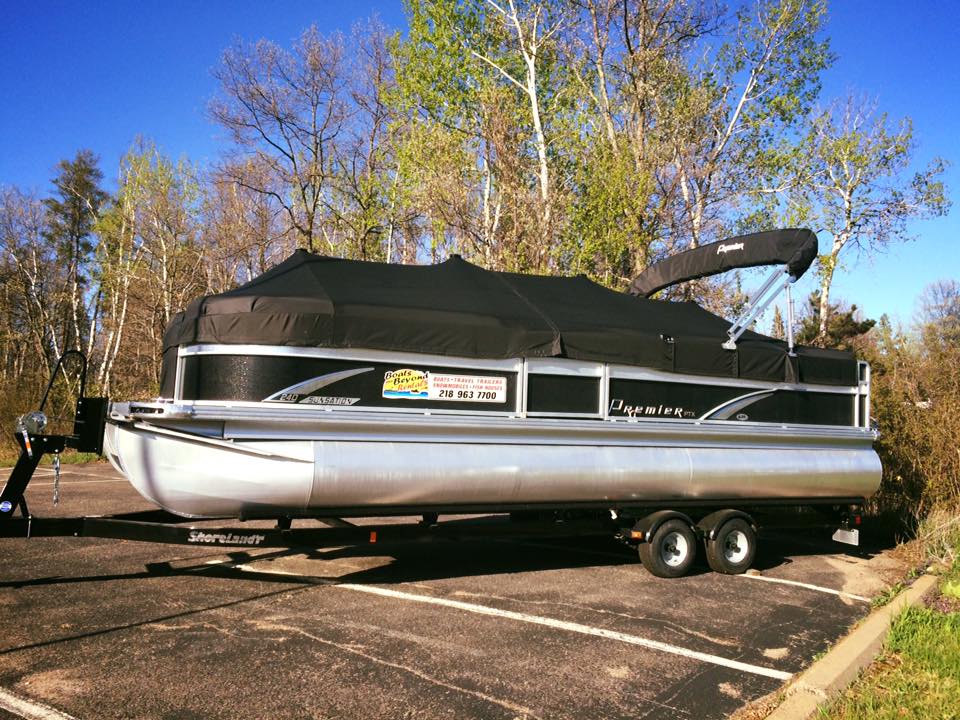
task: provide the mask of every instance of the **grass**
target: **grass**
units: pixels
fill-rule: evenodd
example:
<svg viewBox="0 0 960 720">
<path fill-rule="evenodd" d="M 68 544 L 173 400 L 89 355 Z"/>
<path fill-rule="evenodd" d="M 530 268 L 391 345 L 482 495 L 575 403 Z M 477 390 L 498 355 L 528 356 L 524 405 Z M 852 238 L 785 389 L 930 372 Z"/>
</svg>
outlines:
<svg viewBox="0 0 960 720">
<path fill-rule="evenodd" d="M 858 681 L 837 701 L 821 712 L 821 717 L 833 720 L 899 719 L 904 718 L 955 720 L 960 718 L 960 613 L 942 613 L 925 607 L 912 607 L 904 610 L 893 622 L 884 653 Z"/>
<path fill-rule="evenodd" d="M 832 720 L 878 720 L 911 718 L 926 720 L 960 720 L 960 605 L 951 598 L 960 598 L 960 512 L 938 514 L 921 525 L 918 533 L 928 561 L 939 564 L 942 569 L 940 588 L 943 598 L 934 600 L 931 607 L 916 606 L 904 609 L 893 621 L 883 654 L 841 697 L 820 710 L 820 717 Z M 892 599 L 894 587 L 884 597 L 879 606 Z"/>
<path fill-rule="evenodd" d="M 68 449 L 61 454 L 61 464 L 75 464 L 91 462 L 97 460 L 101 457 L 94 453 L 86 453 L 73 451 Z M 0 468 L 12 467 L 17 461 L 18 455 L 8 452 L 2 452 L 0 455 Z M 48 454 L 41 459 L 41 465 L 51 465 L 53 461 L 53 456 Z"/>
<path fill-rule="evenodd" d="M 906 583 L 904 581 L 900 581 L 886 589 L 873 598 L 871 602 L 872 609 L 877 609 L 886 605 L 891 601 L 906 587 Z"/>
</svg>

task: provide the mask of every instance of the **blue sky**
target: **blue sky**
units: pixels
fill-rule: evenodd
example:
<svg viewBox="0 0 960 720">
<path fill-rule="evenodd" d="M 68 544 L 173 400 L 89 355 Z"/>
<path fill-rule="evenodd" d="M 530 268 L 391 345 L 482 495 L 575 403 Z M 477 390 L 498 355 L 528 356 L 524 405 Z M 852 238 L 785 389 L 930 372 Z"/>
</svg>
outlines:
<svg viewBox="0 0 960 720">
<path fill-rule="evenodd" d="M 376 12 L 387 25 L 403 27 L 403 14 L 399 0 L 336 2 L 289 0 L 278 2 L 241 0 L 60 2 L 3 0 L 0 6 L 0 183 L 47 191 L 53 166 L 83 146 L 98 152 L 106 176 L 113 178 L 120 157 L 139 133 L 155 140 L 168 155 L 184 155 L 202 164 L 215 158 L 222 146 L 217 129 L 206 119 L 205 106 L 216 88 L 210 73 L 223 49 L 236 38 L 251 39 L 266 37 L 286 45 L 312 22 L 324 30 L 348 30 L 353 23 Z M 914 119 L 921 165 L 937 154 L 954 163 L 945 178 L 958 206 L 948 217 L 910 225 L 917 241 L 892 248 L 869 262 L 859 262 L 836 277 L 833 296 L 858 304 L 870 318 L 885 313 L 906 322 L 914 312 L 915 298 L 925 285 L 940 278 L 960 278 L 960 61 L 955 38 L 960 21 L 960 4 L 949 2 L 885 0 L 833 0 L 827 33 L 839 58 L 824 78 L 824 98 L 839 96 L 851 90 L 875 99 L 893 117 L 909 115 Z M 813 286 L 801 280 L 800 298 Z"/>
</svg>

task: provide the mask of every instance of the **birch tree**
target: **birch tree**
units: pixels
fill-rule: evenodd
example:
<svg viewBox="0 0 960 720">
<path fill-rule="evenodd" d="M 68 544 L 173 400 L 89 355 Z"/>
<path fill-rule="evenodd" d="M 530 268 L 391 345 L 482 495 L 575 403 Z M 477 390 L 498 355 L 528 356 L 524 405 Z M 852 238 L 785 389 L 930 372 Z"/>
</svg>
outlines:
<svg viewBox="0 0 960 720">
<path fill-rule="evenodd" d="M 108 301 L 104 326 L 109 343 L 104 343 L 104 360 L 98 378 L 114 387 L 114 378 L 120 375 L 129 383 L 136 379 L 130 388 L 141 394 L 149 387 L 156 388 L 159 382 L 160 350 L 163 333 L 173 314 L 205 290 L 204 255 L 199 240 L 202 203 L 201 189 L 195 168 L 185 160 L 174 162 L 147 140 L 139 140 L 123 158 L 117 200 L 101 225 L 103 244 L 101 258 Z"/>
<path fill-rule="evenodd" d="M 568 271 L 584 272 L 606 284 L 621 289 L 652 260 L 676 244 L 674 237 L 687 232 L 678 230 L 679 185 L 675 167 L 677 139 L 682 133 L 677 121 L 691 112 L 678 98 L 678 90 L 691 84 L 690 63 L 699 45 L 719 27 L 721 11 L 714 3 L 679 0 L 572 0 L 575 16 L 560 40 L 565 65 L 575 79 L 573 87 L 578 93 L 576 122 L 590 132 L 581 131 L 582 143 L 570 154 L 575 168 L 569 223 L 564 240 Z"/>
<path fill-rule="evenodd" d="M 111 392 L 114 366 L 124 347 L 131 301 L 131 288 L 142 268 L 143 244 L 138 232 L 142 187 L 137 165 L 128 153 L 121 161 L 116 199 L 103 214 L 96 227 L 100 240 L 96 251 L 100 280 L 100 293 L 102 297 L 101 328 L 101 350 L 96 375 L 97 390 L 108 397 Z"/>
<path fill-rule="evenodd" d="M 489 45 L 483 7 L 475 2 L 460 3 L 456 0 L 410 0 L 408 4 L 408 31 L 406 40 L 394 39 L 392 49 L 396 70 L 397 88 L 393 99 L 396 115 L 407 120 L 407 127 L 399 138 L 397 153 L 404 170 L 400 187 L 407 186 L 419 212 L 414 227 L 419 226 L 433 256 L 450 240 L 457 251 L 495 268 L 501 259 L 500 249 L 504 236 L 503 168 L 491 130 L 502 98 L 490 67 L 478 61 L 465 49 L 465 36 L 478 45 Z"/>
<path fill-rule="evenodd" d="M 835 273 L 841 268 L 841 257 L 852 247 L 865 256 L 911 238 L 908 220 L 944 215 L 950 206 L 943 180 L 945 162 L 937 157 L 923 168 L 913 171 L 915 147 L 912 123 L 908 117 L 892 123 L 885 113 L 879 113 L 868 103 L 849 97 L 819 114 L 812 123 L 802 148 L 802 156 L 810 161 L 804 173 L 810 178 L 805 195 L 814 222 L 831 236 L 829 251 L 819 257 L 820 290 L 818 300 L 818 343 L 826 342 L 831 311 L 830 292 Z"/>
<path fill-rule="evenodd" d="M 522 14 L 514 0 L 508 0 L 503 4 L 490 0 L 484 0 L 495 12 L 510 39 L 509 46 L 522 59 L 522 72 L 513 72 L 504 60 L 495 59 L 487 48 L 477 46 L 468 38 L 468 50 L 472 56 L 494 69 L 497 75 L 517 88 L 525 96 L 532 128 L 532 138 L 537 158 L 537 183 L 540 196 L 542 229 L 550 233 L 553 205 L 553 192 L 548 154 L 548 145 L 542 108 L 543 81 L 542 77 L 545 51 L 550 47 L 551 40 L 564 26 L 564 17 L 550 3 L 534 2 Z"/>
<path fill-rule="evenodd" d="M 670 172 L 677 174 L 683 215 L 689 232 L 689 247 L 696 247 L 708 239 L 711 222 L 729 219 L 731 207 L 757 189 L 757 177 L 777 152 L 777 146 L 796 133 L 797 124 L 820 93 L 819 74 L 833 59 L 820 32 L 826 11 L 825 0 L 759 0 L 737 12 L 733 38 L 721 47 L 714 61 L 696 71 L 694 82 L 678 88 L 676 103 L 687 112 L 674 117 L 674 158 Z"/>
<path fill-rule="evenodd" d="M 69 318 L 72 273 L 65 271 L 47 236 L 47 213 L 42 201 L 15 188 L 4 188 L 0 194 L 0 245 L 6 278 L 4 285 L 11 338 L 26 352 L 17 363 L 17 370 L 40 370 L 47 375 L 64 348 L 65 338 L 61 330 L 64 318 Z"/>
</svg>

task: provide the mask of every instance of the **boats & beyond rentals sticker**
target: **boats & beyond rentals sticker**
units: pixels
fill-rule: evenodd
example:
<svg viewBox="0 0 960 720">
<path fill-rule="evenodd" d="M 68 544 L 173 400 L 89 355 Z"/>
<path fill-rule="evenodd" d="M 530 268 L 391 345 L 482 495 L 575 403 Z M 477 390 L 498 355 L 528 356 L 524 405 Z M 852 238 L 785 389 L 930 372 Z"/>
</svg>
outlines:
<svg viewBox="0 0 960 720">
<path fill-rule="evenodd" d="M 421 399 L 460 402 L 501 403 L 506 402 L 507 388 L 507 378 L 500 376 L 484 376 L 437 373 L 407 368 L 403 368 L 385 373 L 381 396 L 390 399 Z"/>
</svg>

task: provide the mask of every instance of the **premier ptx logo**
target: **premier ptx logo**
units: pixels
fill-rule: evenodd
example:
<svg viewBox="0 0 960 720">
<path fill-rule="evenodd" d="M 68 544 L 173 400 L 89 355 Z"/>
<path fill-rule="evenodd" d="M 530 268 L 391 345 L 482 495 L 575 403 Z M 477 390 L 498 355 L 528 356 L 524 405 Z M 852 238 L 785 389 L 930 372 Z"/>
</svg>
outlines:
<svg viewBox="0 0 960 720">
<path fill-rule="evenodd" d="M 717 249 L 717 254 L 723 254 L 732 251 L 740 250 L 744 249 L 744 243 L 740 242 L 741 243 L 720 244 Z"/>
<path fill-rule="evenodd" d="M 189 534 L 187 539 L 189 543 L 198 543 L 236 546 L 257 545 L 262 544 L 267 537 L 262 534 L 209 533 L 197 530 L 193 530 Z"/>
<path fill-rule="evenodd" d="M 628 417 L 659 417 L 678 418 L 691 417 L 696 414 L 691 411 L 686 410 L 681 406 L 669 406 L 661 404 L 651 405 L 631 405 L 627 404 L 621 399 L 612 399 L 610 405 L 608 414 L 612 414 L 621 413 Z"/>
</svg>

